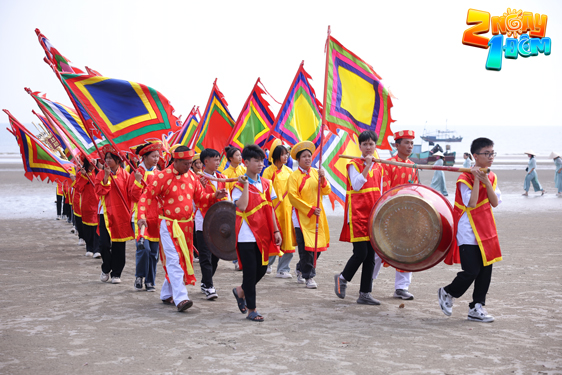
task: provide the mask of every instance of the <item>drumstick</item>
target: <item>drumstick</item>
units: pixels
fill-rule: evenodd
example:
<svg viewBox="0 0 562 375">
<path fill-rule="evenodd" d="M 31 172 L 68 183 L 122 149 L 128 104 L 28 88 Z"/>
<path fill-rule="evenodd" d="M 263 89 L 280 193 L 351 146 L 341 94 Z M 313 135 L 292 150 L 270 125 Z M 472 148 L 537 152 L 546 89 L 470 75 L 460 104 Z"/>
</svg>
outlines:
<svg viewBox="0 0 562 375">
<path fill-rule="evenodd" d="M 419 169 L 426 170 L 438 170 L 454 172 L 466 172 L 470 173 L 472 169 L 468 168 L 461 168 L 445 166 L 426 165 L 403 163 L 389 160 L 385 160 L 374 158 L 374 161 L 379 163 L 393 165 L 403 167 Z M 339 155 L 340 158 L 349 159 L 354 159 L 359 158 L 355 156 L 343 155 Z M 491 172 L 489 168 L 480 168 L 480 171 L 487 173 Z"/>
<path fill-rule="evenodd" d="M 230 182 L 234 182 L 238 181 L 238 178 L 218 178 L 206 175 L 200 172 L 196 173 L 201 177 L 203 177 L 211 181 L 228 183 Z M 247 180 L 247 176 L 242 176 L 243 180 L 245 181 Z"/>
</svg>

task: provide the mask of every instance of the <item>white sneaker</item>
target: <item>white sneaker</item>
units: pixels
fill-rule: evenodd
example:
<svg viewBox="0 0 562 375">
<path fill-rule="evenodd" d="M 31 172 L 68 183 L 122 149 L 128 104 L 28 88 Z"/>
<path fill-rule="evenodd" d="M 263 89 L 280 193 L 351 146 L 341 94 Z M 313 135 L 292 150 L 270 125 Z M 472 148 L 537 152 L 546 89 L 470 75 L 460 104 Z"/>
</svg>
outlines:
<svg viewBox="0 0 562 375">
<path fill-rule="evenodd" d="M 300 284 L 305 284 L 306 282 L 306 280 L 302 277 L 302 273 L 300 271 L 296 271 L 297 277 L 297 283 Z"/>
<path fill-rule="evenodd" d="M 97 259 L 100 258 L 101 258 L 101 254 L 98 252 L 97 252 L 93 254 L 93 258 Z"/>
<path fill-rule="evenodd" d="M 111 282 L 113 284 L 120 284 L 121 282 L 121 281 L 120 277 L 112 277 Z"/>
<path fill-rule="evenodd" d="M 468 319 L 468 320 L 487 323 L 492 322 L 495 320 L 493 316 L 489 315 L 482 305 L 480 303 L 476 303 L 474 308 L 469 308 Z"/>
<path fill-rule="evenodd" d="M 240 271 L 240 267 L 238 262 L 237 262 L 233 264 L 235 265 L 234 266 L 236 271 Z"/>
<path fill-rule="evenodd" d="M 79 247 L 80 246 L 84 246 L 86 244 L 84 240 L 81 238 L 80 238 L 78 242 Z"/>
<path fill-rule="evenodd" d="M 306 288 L 311 289 L 317 289 L 318 285 L 317 284 L 313 278 L 309 279 L 306 279 Z"/>
<path fill-rule="evenodd" d="M 76 232 L 76 228 L 74 227 L 72 227 L 72 230 L 71 228 L 70 233 L 75 234 Z"/>
<path fill-rule="evenodd" d="M 109 279 L 109 274 L 107 274 L 102 271 L 101 272 L 100 277 L 100 281 L 105 282 L 107 282 Z"/>
<path fill-rule="evenodd" d="M 194 258 L 193 261 L 195 263 L 199 263 L 199 258 Z"/>
<path fill-rule="evenodd" d="M 86 252 L 85 256 L 88 257 L 90 257 L 94 255 L 93 253 L 88 251 L 89 252 Z"/>
<path fill-rule="evenodd" d="M 450 316 L 452 315 L 452 309 L 454 301 L 454 297 L 453 297 L 444 290 L 444 288 L 439 288 L 438 293 L 438 298 L 441 310 L 442 310 L 445 315 Z"/>
<path fill-rule="evenodd" d="M 272 267 L 268 265 L 267 267 L 266 274 L 271 274 L 272 272 Z"/>
<path fill-rule="evenodd" d="M 61 220 L 61 216 L 59 214 L 56 218 L 56 220 Z"/>
<path fill-rule="evenodd" d="M 216 293 L 216 289 L 213 287 L 209 287 L 211 288 L 206 288 L 205 291 L 206 299 L 209 300 L 213 300 L 217 298 L 218 298 L 218 294 Z"/>
<path fill-rule="evenodd" d="M 282 271 L 276 274 L 276 278 L 281 278 L 285 279 L 294 277 L 288 272 Z"/>
</svg>

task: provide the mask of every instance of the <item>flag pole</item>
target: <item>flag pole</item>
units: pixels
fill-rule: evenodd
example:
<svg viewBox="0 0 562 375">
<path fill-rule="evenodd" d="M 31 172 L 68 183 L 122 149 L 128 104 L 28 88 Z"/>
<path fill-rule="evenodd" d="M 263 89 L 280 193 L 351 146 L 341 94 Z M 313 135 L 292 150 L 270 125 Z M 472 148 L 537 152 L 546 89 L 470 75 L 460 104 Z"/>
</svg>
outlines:
<svg viewBox="0 0 562 375">
<path fill-rule="evenodd" d="M 328 33 L 325 52 L 326 56 L 325 82 L 324 91 L 324 104 L 322 107 L 322 122 L 320 128 L 321 135 L 320 136 L 320 143 L 319 166 L 319 172 L 322 167 L 323 152 L 324 136 L 324 127 L 326 120 L 326 101 L 327 89 L 328 67 L 328 61 L 329 56 L 328 52 L 330 33 L 330 26 L 328 26 Z M 314 260 L 313 265 L 315 269 L 316 267 L 318 244 L 319 222 L 319 217 L 317 214 L 316 219 L 315 239 L 314 252 Z M 321 190 L 322 186 L 323 178 L 319 178 L 318 181 L 317 204 L 316 208 L 320 208 Z"/>
</svg>

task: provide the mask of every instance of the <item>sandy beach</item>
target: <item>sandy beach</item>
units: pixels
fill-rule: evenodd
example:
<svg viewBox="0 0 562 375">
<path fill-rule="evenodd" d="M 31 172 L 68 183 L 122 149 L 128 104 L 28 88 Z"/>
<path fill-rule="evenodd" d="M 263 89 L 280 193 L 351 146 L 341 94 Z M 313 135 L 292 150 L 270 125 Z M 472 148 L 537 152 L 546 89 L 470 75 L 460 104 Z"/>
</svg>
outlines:
<svg viewBox="0 0 562 375">
<path fill-rule="evenodd" d="M 554 196 L 553 169 L 537 171 L 547 195 L 530 192 L 530 197 L 521 197 L 525 170 L 496 169 L 504 200 L 495 213 L 504 260 L 495 265 L 486 308 L 497 319 L 491 325 L 466 321 L 471 290 L 455 302 L 452 317 L 447 317 L 441 312 L 437 300 L 437 289 L 451 281 L 461 267 L 440 264 L 429 270 L 414 274 L 410 291 L 416 296 L 412 302 L 393 299 L 394 270 L 386 267 L 374 284 L 373 295 L 382 302 L 381 306 L 356 305 L 359 285 L 359 272 L 349 285 L 346 300 L 337 299 L 333 290 L 333 275 L 340 272 L 351 253 L 351 244 L 338 242 L 343 219 L 338 214 L 329 216 L 331 247 L 318 261 L 318 290 L 307 290 L 294 279 L 284 280 L 268 275 L 258 285 L 258 309 L 267 320 L 263 323 L 249 322 L 238 310 L 230 289 L 241 283 L 242 274 L 235 271 L 231 262 L 221 261 L 214 279 L 219 298 L 208 302 L 196 287 L 187 287 L 194 306 L 185 313 L 177 313 L 175 308 L 163 305 L 159 298 L 163 272 L 160 264 L 157 273 L 157 293 L 134 292 L 134 242 L 127 243 L 127 261 L 120 285 L 101 283 L 99 277 L 101 260 L 86 258 L 76 236 L 70 233 L 70 225 L 55 219 L 55 185 L 25 179 L 20 163 L 0 164 L 0 190 L 4 205 L 0 218 L 4 236 L 0 246 L 0 374 L 108 374 L 197 374 L 201 373 L 280 374 L 562 374 L 562 306 L 560 245 L 561 241 L 562 199 Z M 450 199 L 454 196 L 455 173 L 446 174 Z M 432 173 L 424 172 L 421 177 L 423 183 L 429 183 Z M 200 280 L 200 269 L 196 264 L 196 275 Z"/>
</svg>

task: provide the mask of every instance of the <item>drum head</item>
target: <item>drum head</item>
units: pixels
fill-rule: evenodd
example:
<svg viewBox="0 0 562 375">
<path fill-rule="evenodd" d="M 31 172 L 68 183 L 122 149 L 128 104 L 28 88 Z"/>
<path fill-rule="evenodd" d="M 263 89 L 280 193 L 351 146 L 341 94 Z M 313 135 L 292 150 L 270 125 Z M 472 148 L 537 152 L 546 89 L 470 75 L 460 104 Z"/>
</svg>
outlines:
<svg viewBox="0 0 562 375">
<path fill-rule="evenodd" d="M 212 205 L 210 209 L 206 213 L 203 224 L 203 235 L 207 248 L 216 256 L 221 259 L 231 261 L 237 259 L 236 246 L 236 231 L 235 227 L 236 217 L 236 209 L 234 203 L 227 201 L 221 201 Z"/>
<path fill-rule="evenodd" d="M 440 214 L 429 201 L 418 195 L 408 194 L 394 195 L 379 206 L 375 206 L 376 211 L 371 229 L 372 236 L 371 241 L 380 252 L 381 257 L 402 264 L 416 264 L 431 256 L 438 247 L 442 238 L 442 226 Z"/>
</svg>

